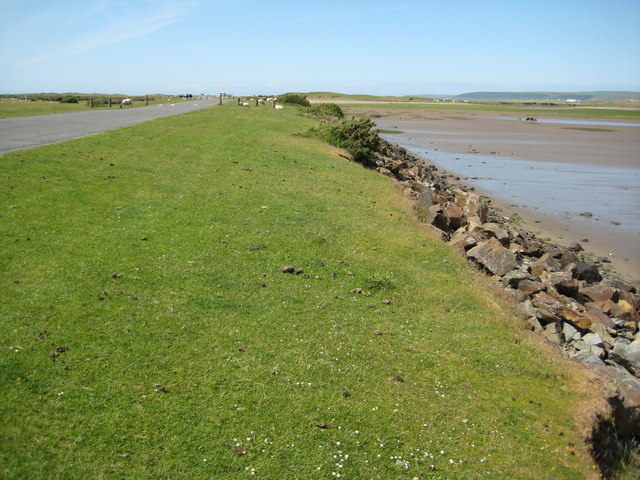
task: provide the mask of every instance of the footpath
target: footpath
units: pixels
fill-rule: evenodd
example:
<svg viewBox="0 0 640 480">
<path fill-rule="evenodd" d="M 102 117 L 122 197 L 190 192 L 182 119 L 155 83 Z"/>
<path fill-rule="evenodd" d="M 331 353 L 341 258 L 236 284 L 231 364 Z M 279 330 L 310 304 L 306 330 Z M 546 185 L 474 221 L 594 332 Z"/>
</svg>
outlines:
<svg viewBox="0 0 640 480">
<path fill-rule="evenodd" d="M 184 113 L 209 107 L 218 104 L 218 97 L 205 97 L 186 102 L 162 104 L 136 108 L 118 108 L 89 110 L 77 112 L 25 117 L 14 117 L 0 119 L 0 154 L 12 151 L 36 147 L 82 137 L 137 124 L 150 120 Z"/>
</svg>

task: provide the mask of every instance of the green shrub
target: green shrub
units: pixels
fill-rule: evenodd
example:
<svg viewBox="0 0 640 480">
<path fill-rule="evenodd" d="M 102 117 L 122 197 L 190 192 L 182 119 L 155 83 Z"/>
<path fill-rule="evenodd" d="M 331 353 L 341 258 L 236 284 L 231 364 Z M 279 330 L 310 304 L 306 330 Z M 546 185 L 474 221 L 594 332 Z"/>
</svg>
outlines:
<svg viewBox="0 0 640 480">
<path fill-rule="evenodd" d="M 309 108 L 310 104 L 306 97 L 300 94 L 294 93 L 288 93 L 278 96 L 278 102 L 280 103 L 291 104 L 295 104 L 300 105 Z"/>
<path fill-rule="evenodd" d="M 330 116 L 338 118 L 344 118 L 344 114 L 341 108 L 337 104 L 331 103 L 323 103 L 314 105 L 308 108 L 308 113 L 315 116 Z"/>
<path fill-rule="evenodd" d="M 378 130 L 374 129 L 375 123 L 371 120 L 367 118 L 362 118 L 357 120 L 352 118 L 351 120 L 343 120 L 311 129 L 307 134 L 318 137 L 335 146 L 346 149 L 352 156 L 353 160 L 369 168 L 375 168 L 375 153 L 380 152 L 383 144 L 382 140 L 378 134 Z"/>
<path fill-rule="evenodd" d="M 69 96 L 62 98 L 60 101 L 60 103 L 73 103 L 77 104 L 78 103 L 78 99 L 76 97 L 70 96 Z"/>
</svg>

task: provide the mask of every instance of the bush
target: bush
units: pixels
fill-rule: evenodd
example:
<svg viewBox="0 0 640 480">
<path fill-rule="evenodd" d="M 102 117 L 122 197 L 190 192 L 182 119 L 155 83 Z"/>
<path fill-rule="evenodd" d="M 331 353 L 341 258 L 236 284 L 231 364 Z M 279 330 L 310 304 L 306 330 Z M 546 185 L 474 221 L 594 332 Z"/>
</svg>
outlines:
<svg viewBox="0 0 640 480">
<path fill-rule="evenodd" d="M 288 93 L 278 97 L 278 102 L 288 104 L 295 104 L 300 105 L 309 108 L 310 104 L 306 97 L 300 94 L 294 93 Z"/>
<path fill-rule="evenodd" d="M 65 97 L 60 100 L 60 103 L 73 103 L 77 104 L 78 103 L 78 99 L 77 98 L 72 96 L 67 96 L 69 97 Z"/>
<path fill-rule="evenodd" d="M 330 116 L 338 118 L 343 118 L 344 114 L 341 108 L 337 104 L 331 103 L 322 103 L 309 107 L 308 111 L 311 115 L 320 116 Z"/>
<path fill-rule="evenodd" d="M 375 124 L 370 118 L 362 118 L 358 120 L 352 118 L 351 120 L 344 120 L 315 128 L 310 130 L 308 134 L 318 137 L 337 147 L 343 148 L 349 152 L 352 156 L 353 160 L 369 168 L 375 168 L 375 154 L 381 151 L 383 144 L 382 140 L 378 134 L 378 130 L 374 129 Z"/>
</svg>

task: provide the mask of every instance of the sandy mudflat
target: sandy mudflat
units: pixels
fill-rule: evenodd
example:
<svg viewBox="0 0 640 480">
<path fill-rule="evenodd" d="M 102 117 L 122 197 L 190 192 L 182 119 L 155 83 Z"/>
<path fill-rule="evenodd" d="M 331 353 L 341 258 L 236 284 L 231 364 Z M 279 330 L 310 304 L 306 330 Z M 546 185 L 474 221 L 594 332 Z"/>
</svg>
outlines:
<svg viewBox="0 0 640 480">
<path fill-rule="evenodd" d="M 404 132 L 384 137 L 430 159 L 434 163 L 491 198 L 494 204 L 508 213 L 518 213 L 528 229 L 564 245 L 577 241 L 593 256 L 610 258 L 613 269 L 637 284 L 640 280 L 640 127 L 615 125 L 620 122 L 603 120 L 607 125 L 584 123 L 544 123 L 543 117 L 537 122 L 528 122 L 512 114 L 438 112 L 427 110 L 375 109 L 353 105 L 345 109 L 348 115 L 369 114 L 381 115 L 374 118 L 379 128 Z"/>
</svg>

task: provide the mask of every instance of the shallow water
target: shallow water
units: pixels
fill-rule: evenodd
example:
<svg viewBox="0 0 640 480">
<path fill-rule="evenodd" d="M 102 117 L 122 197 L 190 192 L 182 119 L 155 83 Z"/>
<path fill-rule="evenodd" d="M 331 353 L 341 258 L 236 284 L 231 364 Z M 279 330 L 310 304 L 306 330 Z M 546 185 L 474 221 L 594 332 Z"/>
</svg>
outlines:
<svg viewBox="0 0 640 480">
<path fill-rule="evenodd" d="M 399 141 L 398 135 L 387 135 L 386 140 L 397 143 L 417 154 L 428 158 L 440 167 L 460 177 L 464 181 L 506 202 L 560 217 L 573 217 L 577 221 L 599 228 L 626 230 L 640 235 L 640 169 L 536 161 L 520 158 L 475 154 L 458 154 L 417 146 L 412 141 Z M 610 224 L 600 226 L 598 221 Z"/>
</svg>

